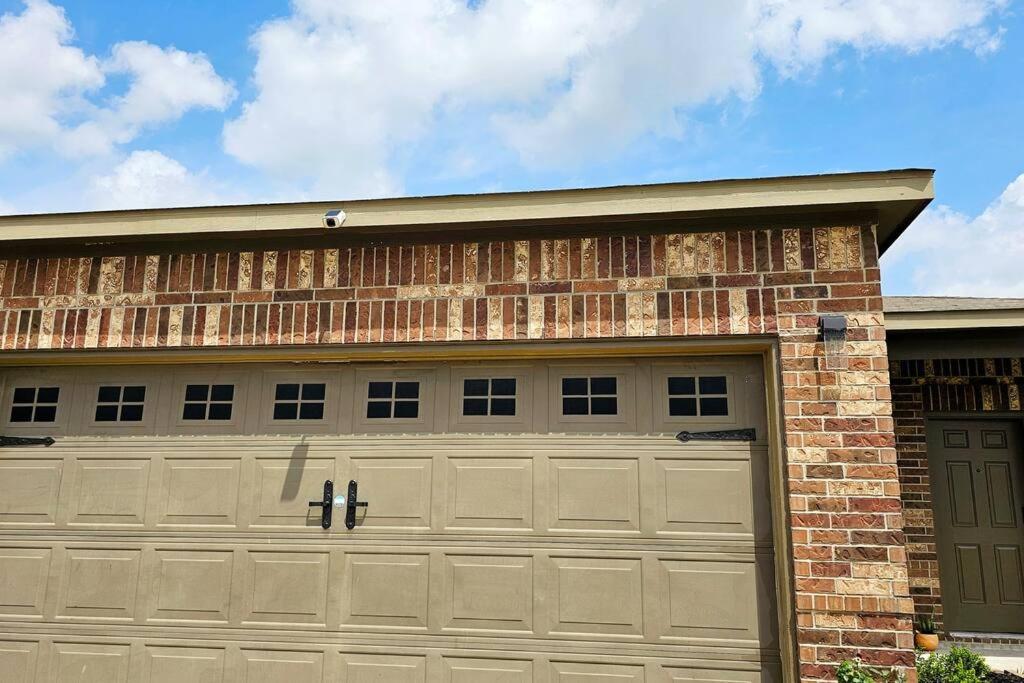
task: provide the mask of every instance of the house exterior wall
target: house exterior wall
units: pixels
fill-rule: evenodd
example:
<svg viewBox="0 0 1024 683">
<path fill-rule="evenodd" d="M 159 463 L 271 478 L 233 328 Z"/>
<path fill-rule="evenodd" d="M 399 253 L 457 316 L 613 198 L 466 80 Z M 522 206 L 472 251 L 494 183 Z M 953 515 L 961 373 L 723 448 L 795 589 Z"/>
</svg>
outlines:
<svg viewBox="0 0 1024 683">
<path fill-rule="evenodd" d="M 916 615 L 933 617 L 940 629 L 943 625 L 943 612 L 925 431 L 925 417 L 931 413 L 949 413 L 978 415 L 1015 413 L 1024 416 L 1021 399 L 1024 392 L 1024 359 L 1019 358 L 981 358 L 901 360 L 891 362 L 891 375 L 898 465 L 905 519 L 910 587 Z"/>
<path fill-rule="evenodd" d="M 779 341 L 792 569 L 801 680 L 830 680 L 838 660 L 856 656 L 875 664 L 913 666 L 910 600 L 874 226 L 847 226 L 779 228 L 480 242 L 431 241 L 398 245 L 330 245 L 294 250 L 261 248 L 227 252 L 135 248 L 96 256 L 68 254 L 56 258 L 0 258 L 0 350 L 43 350 L 227 348 L 432 342 L 666 338 L 768 335 Z M 838 371 L 825 366 L 817 328 L 822 313 L 845 313 L 849 324 L 846 367 Z"/>
</svg>

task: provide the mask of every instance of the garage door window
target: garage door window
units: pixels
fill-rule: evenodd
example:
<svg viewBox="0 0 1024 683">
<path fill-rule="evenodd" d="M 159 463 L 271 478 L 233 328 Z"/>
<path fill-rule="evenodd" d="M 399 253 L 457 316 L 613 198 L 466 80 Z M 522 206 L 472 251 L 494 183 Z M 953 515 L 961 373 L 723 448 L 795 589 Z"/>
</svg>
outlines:
<svg viewBox="0 0 1024 683">
<path fill-rule="evenodd" d="M 516 416 L 516 378 L 468 378 L 463 381 L 463 416 Z"/>
<path fill-rule="evenodd" d="M 727 380 L 725 376 L 669 376 L 667 380 L 669 412 L 671 417 L 724 416 L 729 415 Z"/>
<path fill-rule="evenodd" d="M 143 418 L 146 390 L 145 386 L 132 385 L 120 386 L 99 386 L 97 394 L 97 403 L 95 411 L 95 422 L 141 422 Z"/>
<path fill-rule="evenodd" d="M 562 414 L 566 416 L 595 415 L 618 415 L 617 384 L 617 377 L 563 377 L 562 382 Z"/>
<path fill-rule="evenodd" d="M 26 423 L 30 422 L 43 423 L 50 423 L 55 421 L 59 394 L 59 387 L 16 387 L 13 393 L 10 417 L 10 423 Z"/>
<path fill-rule="evenodd" d="M 419 381 L 370 381 L 367 385 L 367 404 L 366 415 L 367 419 L 414 419 L 419 417 L 419 407 L 420 385 Z"/>
<path fill-rule="evenodd" d="M 230 384 L 189 384 L 186 385 L 182 419 L 190 421 L 222 421 L 231 420 L 232 414 L 234 391 L 234 385 Z"/>
<path fill-rule="evenodd" d="M 326 389 L 325 383 L 278 383 L 275 388 L 273 419 L 281 421 L 300 420 L 321 420 L 324 416 Z"/>
</svg>

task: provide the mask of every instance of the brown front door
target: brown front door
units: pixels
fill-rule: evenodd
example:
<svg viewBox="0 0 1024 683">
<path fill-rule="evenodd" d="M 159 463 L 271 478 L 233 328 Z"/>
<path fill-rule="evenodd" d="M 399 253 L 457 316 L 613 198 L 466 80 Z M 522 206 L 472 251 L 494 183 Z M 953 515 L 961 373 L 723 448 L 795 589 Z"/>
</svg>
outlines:
<svg viewBox="0 0 1024 683">
<path fill-rule="evenodd" d="M 944 615 L 947 630 L 998 632 L 1024 632 L 1024 511 L 1023 453 L 1020 424 L 1012 421 L 959 421 L 933 420 L 928 423 L 927 440 L 934 505 Z"/>
</svg>

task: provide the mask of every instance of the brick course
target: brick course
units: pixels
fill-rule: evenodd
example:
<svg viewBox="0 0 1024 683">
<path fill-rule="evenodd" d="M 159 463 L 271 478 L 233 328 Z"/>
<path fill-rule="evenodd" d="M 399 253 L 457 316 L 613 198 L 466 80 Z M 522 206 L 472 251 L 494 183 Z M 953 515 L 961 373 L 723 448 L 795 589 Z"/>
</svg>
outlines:
<svg viewBox="0 0 1024 683">
<path fill-rule="evenodd" d="M 857 656 L 873 663 L 913 666 L 910 599 L 874 227 L 852 225 L 482 242 L 331 246 L 294 250 L 116 253 L 104 256 L 0 259 L 0 349 L 9 350 L 224 347 L 504 340 L 769 335 L 779 338 L 799 662 L 803 681 L 830 680 L 840 659 Z M 826 368 L 817 329 L 819 313 L 846 313 L 850 327 L 844 368 Z"/>
</svg>

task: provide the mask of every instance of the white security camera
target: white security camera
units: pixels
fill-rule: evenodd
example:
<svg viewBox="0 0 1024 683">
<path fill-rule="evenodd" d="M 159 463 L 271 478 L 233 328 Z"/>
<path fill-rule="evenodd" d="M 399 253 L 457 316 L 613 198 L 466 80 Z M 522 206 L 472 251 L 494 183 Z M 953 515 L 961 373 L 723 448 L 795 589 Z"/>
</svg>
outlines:
<svg viewBox="0 0 1024 683">
<path fill-rule="evenodd" d="M 346 218 L 346 214 L 344 210 L 338 209 L 333 209 L 326 212 L 323 217 L 323 224 L 325 228 L 336 228 L 341 226 L 344 222 Z"/>
</svg>

